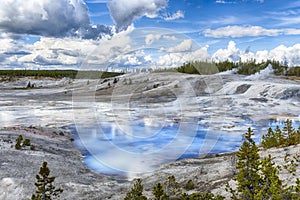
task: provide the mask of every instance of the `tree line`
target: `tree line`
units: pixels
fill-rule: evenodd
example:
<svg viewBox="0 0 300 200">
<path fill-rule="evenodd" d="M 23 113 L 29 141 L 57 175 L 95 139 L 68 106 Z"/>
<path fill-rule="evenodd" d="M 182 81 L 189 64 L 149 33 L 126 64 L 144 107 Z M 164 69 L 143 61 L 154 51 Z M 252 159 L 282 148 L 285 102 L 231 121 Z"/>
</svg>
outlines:
<svg viewBox="0 0 300 200">
<path fill-rule="evenodd" d="M 258 63 L 254 60 L 255 61 L 243 62 L 237 62 L 225 61 L 216 63 L 212 62 L 213 63 L 207 62 L 198 61 L 190 62 L 186 63 L 179 67 L 175 69 L 178 72 L 192 74 L 204 74 L 202 75 L 211 74 L 215 74 L 215 73 L 227 71 L 231 70 L 236 69 L 238 74 L 249 75 L 257 73 L 264 69 L 265 69 L 271 64 L 275 75 L 296 76 L 300 77 L 300 67 L 298 66 L 293 67 L 289 67 L 285 64 L 283 64 L 278 61 L 270 60 L 266 60 L 268 61 Z"/>
<path fill-rule="evenodd" d="M 118 76 L 124 74 L 122 73 L 113 72 L 93 71 L 87 71 L 67 70 L 0 70 L 0 76 L 17 77 L 33 77 L 37 78 L 41 77 L 62 78 L 66 77 L 74 79 L 77 78 L 86 78 L 93 79 L 104 78 L 108 78 Z"/>
</svg>

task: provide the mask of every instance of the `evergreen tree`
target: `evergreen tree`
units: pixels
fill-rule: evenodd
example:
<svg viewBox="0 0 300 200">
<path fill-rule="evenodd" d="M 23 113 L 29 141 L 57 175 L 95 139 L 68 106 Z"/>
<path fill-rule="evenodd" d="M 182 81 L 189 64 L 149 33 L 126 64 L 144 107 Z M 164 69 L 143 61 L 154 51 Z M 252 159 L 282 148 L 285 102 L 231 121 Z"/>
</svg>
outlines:
<svg viewBox="0 0 300 200">
<path fill-rule="evenodd" d="M 295 130 L 296 139 L 296 143 L 299 144 L 300 142 L 300 125 L 297 130 L 296 132 Z"/>
<path fill-rule="evenodd" d="M 141 183 L 142 181 L 141 179 L 137 179 L 133 187 L 127 194 L 124 200 L 147 200 L 147 197 L 143 195 L 143 187 Z"/>
<path fill-rule="evenodd" d="M 285 137 L 286 143 L 285 141 L 286 145 L 285 143 L 286 146 L 293 145 L 295 144 L 294 131 L 292 124 L 292 121 L 288 119 L 284 122 L 284 126 L 282 132 L 284 139 Z"/>
<path fill-rule="evenodd" d="M 293 188 L 295 192 L 293 195 L 293 198 L 296 199 L 300 199 L 300 180 L 298 177 L 296 180 L 296 186 L 293 187 Z"/>
<path fill-rule="evenodd" d="M 15 149 L 20 150 L 22 149 L 22 146 L 23 136 L 21 135 L 20 134 L 16 140 Z"/>
<path fill-rule="evenodd" d="M 173 197 L 179 196 L 182 192 L 181 188 L 179 184 L 176 180 L 176 178 L 172 175 L 171 177 L 170 175 L 164 183 L 164 188 L 166 195 L 172 198 Z"/>
<path fill-rule="evenodd" d="M 20 134 L 16 140 L 15 149 L 20 150 L 24 149 L 22 148 L 30 147 L 30 150 L 35 150 L 35 146 L 31 144 L 30 139 L 26 138 L 23 142 L 23 136 L 21 135 Z"/>
<path fill-rule="evenodd" d="M 225 197 L 218 195 L 216 195 L 216 196 L 210 193 L 194 193 L 188 196 L 186 197 L 188 198 L 180 198 L 180 200 L 224 200 L 225 198 Z"/>
<path fill-rule="evenodd" d="M 22 145 L 23 147 L 27 146 L 31 146 L 31 144 L 30 139 L 26 138 L 23 143 Z"/>
<path fill-rule="evenodd" d="M 262 185 L 260 191 L 255 195 L 255 199 L 269 199 L 278 200 L 283 199 L 284 191 L 284 186 L 282 182 L 278 176 L 279 172 L 279 167 L 274 165 L 276 164 L 272 161 L 271 155 L 267 156 L 269 157 L 263 159 L 262 162 L 261 175 L 262 173 Z"/>
<path fill-rule="evenodd" d="M 275 135 L 277 142 L 277 147 L 284 146 L 285 140 L 283 136 L 282 132 L 279 126 L 276 126 L 275 131 Z"/>
<path fill-rule="evenodd" d="M 157 183 L 154 187 L 152 193 L 154 196 L 155 197 L 154 200 L 167 200 L 169 198 L 165 193 L 163 187 L 161 183 Z"/>
<path fill-rule="evenodd" d="M 57 188 L 57 190 L 53 184 L 55 177 L 51 176 L 49 176 L 50 174 L 50 170 L 47 166 L 47 162 L 43 162 L 38 175 L 37 173 L 36 177 L 37 181 L 36 180 L 35 185 L 37 188 L 36 193 L 32 195 L 32 196 L 31 200 L 49 200 L 53 199 L 58 198 L 63 191 L 61 188 Z"/>
<path fill-rule="evenodd" d="M 276 126 L 275 130 L 272 130 L 270 127 L 267 134 L 262 136 L 262 147 L 268 149 L 268 148 L 277 147 L 284 147 L 292 145 L 299 144 L 300 142 L 300 134 L 296 131 L 293 129 L 292 124 L 290 120 L 288 120 L 284 122 L 285 124 L 283 130 L 280 129 L 279 126 Z"/>
<path fill-rule="evenodd" d="M 273 128 L 269 128 L 268 131 L 268 133 L 267 134 L 262 136 L 262 147 L 267 149 L 268 148 L 277 147 L 278 145 L 277 137 L 275 133 L 272 129 Z"/>
<path fill-rule="evenodd" d="M 238 159 L 236 168 L 238 169 L 238 173 L 234 179 L 237 181 L 237 188 L 238 194 L 232 194 L 234 199 L 238 198 L 250 200 L 254 199 L 255 195 L 259 192 L 261 185 L 262 180 L 259 174 L 259 167 L 261 163 L 260 161 L 260 157 L 258 153 L 258 148 L 255 143 L 253 139 L 251 138 L 253 134 L 253 131 L 250 127 L 244 135 L 244 141 L 242 145 L 237 153 L 237 157 Z"/>
<path fill-rule="evenodd" d="M 27 85 L 27 88 L 31 88 L 31 85 L 30 80 Z"/>
<path fill-rule="evenodd" d="M 294 185 L 288 187 L 284 185 L 278 175 L 281 168 L 275 164 L 272 160 L 271 156 L 265 158 L 261 161 L 258 153 L 258 149 L 255 143 L 251 137 L 253 134 L 251 129 L 249 128 L 247 133 L 244 136 L 244 141 L 237 154 L 238 159 L 236 168 L 238 169 L 238 174 L 234 178 L 237 182 L 237 190 L 230 188 L 228 183 L 226 190 L 229 190 L 232 195 L 232 199 L 239 200 L 254 200 L 258 199 L 263 200 L 277 200 L 288 199 L 292 200 L 295 199 L 299 200 L 300 194 L 300 180 L 296 180 L 296 186 Z M 292 174 L 295 175 L 297 163 L 299 162 L 298 156 L 294 156 L 294 159 L 285 158 L 286 165 L 282 167 Z M 270 136 L 275 137 L 278 141 L 282 138 L 284 139 L 281 133 L 281 130 L 277 127 L 274 134 L 269 130 L 268 138 Z"/>
</svg>

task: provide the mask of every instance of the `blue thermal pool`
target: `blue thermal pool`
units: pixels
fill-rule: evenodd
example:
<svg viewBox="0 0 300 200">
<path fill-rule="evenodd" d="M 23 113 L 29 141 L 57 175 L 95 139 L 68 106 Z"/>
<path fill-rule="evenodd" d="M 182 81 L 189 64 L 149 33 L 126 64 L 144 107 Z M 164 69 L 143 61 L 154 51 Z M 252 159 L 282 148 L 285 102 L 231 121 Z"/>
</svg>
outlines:
<svg viewBox="0 0 300 200">
<path fill-rule="evenodd" d="M 217 131 L 208 127 L 207 125 L 202 125 L 192 121 L 180 121 L 182 122 L 151 120 L 152 121 L 137 120 L 129 123 L 121 122 L 103 122 L 94 126 L 73 126 L 69 127 L 75 132 L 75 144 L 84 154 L 84 163 L 91 169 L 100 173 L 113 174 L 142 173 L 154 170 L 161 164 L 174 161 L 181 159 L 203 156 L 210 154 L 218 154 L 237 151 L 242 141 L 242 129 L 251 126 L 255 131 L 255 133 L 265 133 L 269 127 L 275 128 L 276 125 L 283 126 L 282 122 L 267 121 L 258 123 L 245 119 L 244 123 L 239 122 L 235 123 L 237 128 L 231 131 Z M 255 140 L 259 143 L 261 135 L 256 135 Z M 298 127 L 299 123 L 294 123 L 295 127 Z"/>
</svg>

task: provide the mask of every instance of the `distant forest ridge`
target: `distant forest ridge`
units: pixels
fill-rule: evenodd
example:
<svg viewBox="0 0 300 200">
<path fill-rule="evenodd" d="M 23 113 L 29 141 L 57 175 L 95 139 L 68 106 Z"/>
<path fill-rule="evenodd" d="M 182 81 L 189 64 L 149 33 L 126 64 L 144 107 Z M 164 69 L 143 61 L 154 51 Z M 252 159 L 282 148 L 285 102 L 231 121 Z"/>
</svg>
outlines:
<svg viewBox="0 0 300 200">
<path fill-rule="evenodd" d="M 124 74 L 124 73 L 111 72 L 95 71 L 97 70 L 91 71 L 87 71 L 67 70 L 0 70 L 0 76 L 19 77 L 34 77 L 38 78 L 41 77 L 62 78 L 66 77 L 74 79 L 76 78 L 80 79 L 84 78 L 93 79 L 104 78 L 108 78 L 118 76 Z"/>
<path fill-rule="evenodd" d="M 285 64 L 279 63 L 281 62 L 268 60 L 267 61 L 259 63 L 254 62 L 256 61 L 246 62 L 234 62 L 226 61 L 217 63 L 203 62 L 197 61 L 184 64 L 180 67 L 176 68 L 175 70 L 182 73 L 195 74 L 213 74 L 217 73 L 231 70 L 235 69 L 237 74 L 249 75 L 257 73 L 265 69 L 270 65 L 272 66 L 273 71 L 275 75 L 294 76 L 300 77 L 300 66 L 289 67 Z"/>
</svg>

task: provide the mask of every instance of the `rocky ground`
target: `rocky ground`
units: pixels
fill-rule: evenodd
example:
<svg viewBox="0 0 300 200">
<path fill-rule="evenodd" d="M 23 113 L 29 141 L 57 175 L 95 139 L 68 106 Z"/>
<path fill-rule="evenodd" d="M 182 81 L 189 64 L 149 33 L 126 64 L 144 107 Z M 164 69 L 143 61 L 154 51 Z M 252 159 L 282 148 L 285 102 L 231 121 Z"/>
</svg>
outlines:
<svg viewBox="0 0 300 200">
<path fill-rule="evenodd" d="M 51 174 L 56 177 L 56 185 L 64 189 L 62 199 L 97 199 L 98 196 L 102 198 L 111 194 L 112 186 L 117 185 L 117 177 L 103 175 L 94 173 L 85 167 L 81 160 L 82 156 L 72 145 L 71 139 L 72 135 L 67 131 L 59 129 L 50 129 L 30 127 L 31 128 L 17 127 L 2 129 L 0 132 L 1 139 L 0 140 L 0 172 L 1 186 L 0 199 L 28 199 L 35 190 L 34 181 L 35 183 L 35 176 L 38 172 L 42 162 L 46 161 L 51 171 Z M 29 138 L 31 142 L 37 148 L 34 150 L 27 149 L 19 150 L 15 150 L 14 146 L 17 135 L 23 135 L 24 138 Z"/>
<path fill-rule="evenodd" d="M 13 82 L 5 81 L 0 83 L 1 92 L 0 109 L 0 199 L 6 200 L 19 199 L 28 199 L 35 190 L 35 177 L 43 161 L 47 161 L 52 175 L 56 177 L 55 185 L 64 189 L 61 199 L 84 199 L 88 200 L 97 199 L 122 199 L 133 183 L 125 177 L 114 175 L 106 175 L 92 171 L 82 162 L 83 154 L 74 146 L 73 139 L 74 135 L 67 127 L 73 124 L 74 116 L 72 105 L 72 92 L 84 86 L 92 88 L 95 102 L 109 103 L 113 99 L 114 109 L 112 114 L 105 113 L 105 117 L 99 119 L 111 120 L 116 117 L 123 119 L 127 111 L 134 112 L 134 117 L 142 118 L 144 114 L 137 111 L 146 106 L 153 105 L 151 113 L 155 117 L 162 115 L 160 104 L 171 112 L 172 119 L 176 121 L 197 116 L 204 117 L 199 123 L 205 124 L 214 130 L 221 129 L 231 134 L 238 132 L 242 133 L 250 124 L 243 124 L 246 116 L 257 122 L 256 127 L 265 119 L 273 119 L 277 117 L 289 117 L 295 120 L 299 119 L 299 103 L 300 93 L 298 80 L 288 80 L 272 77 L 260 79 L 259 77 L 248 77 L 232 75 L 212 76 L 185 75 L 174 73 L 154 73 L 150 74 L 134 74 L 121 76 L 118 83 L 114 84 L 113 79 L 97 82 L 83 80 L 75 81 L 66 79 L 53 81 L 49 80 L 43 86 L 43 81 L 39 80 L 37 84 L 39 88 L 25 89 L 28 79 L 17 79 Z M 208 158 L 196 158 L 183 160 L 161 165 L 155 172 L 141 175 L 146 192 L 150 197 L 153 184 L 158 181 L 163 182 L 169 175 L 174 175 L 178 181 L 183 184 L 191 178 L 197 186 L 195 190 L 204 192 L 211 191 L 217 194 L 224 194 L 224 185 L 235 175 L 235 158 L 233 154 L 218 156 L 212 156 Z M 299 153 L 299 146 L 281 149 L 272 149 L 261 154 L 266 157 L 270 152 L 277 163 L 283 163 L 284 155 L 295 155 Z M 26 149 L 20 150 L 14 150 L 15 140 L 19 134 L 28 139 L 36 146 L 35 150 Z M 84 102 L 92 94 L 84 88 L 80 94 L 80 102 Z M 294 178 L 283 171 L 282 176 L 287 183 L 292 183 Z M 183 105 L 185 105 L 179 114 L 172 106 Z M 118 106 L 127 101 L 131 103 L 125 110 Z M 84 115 L 82 120 L 86 123 L 90 120 L 89 116 Z M 73 109 L 81 111 L 80 103 Z M 195 111 L 195 104 L 199 110 Z"/>
</svg>

